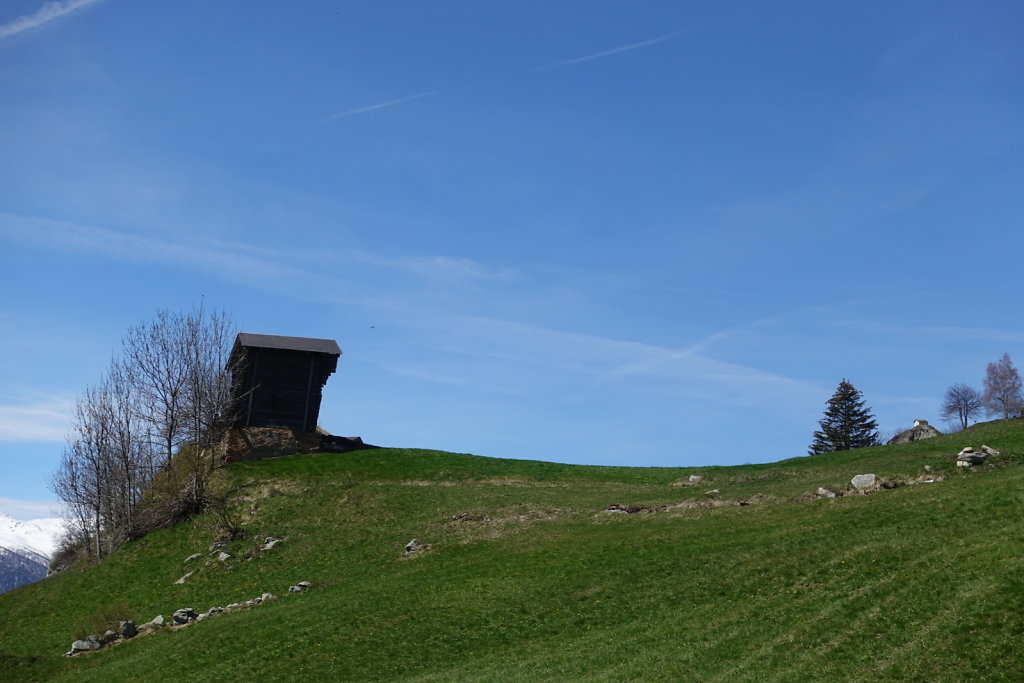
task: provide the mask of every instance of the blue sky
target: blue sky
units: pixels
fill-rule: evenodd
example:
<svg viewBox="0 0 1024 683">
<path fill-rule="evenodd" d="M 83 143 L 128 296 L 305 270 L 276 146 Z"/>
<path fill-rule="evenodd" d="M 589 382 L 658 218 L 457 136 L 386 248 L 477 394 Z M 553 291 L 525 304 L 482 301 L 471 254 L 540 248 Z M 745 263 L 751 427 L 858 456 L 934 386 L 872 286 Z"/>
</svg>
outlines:
<svg viewBox="0 0 1024 683">
<path fill-rule="evenodd" d="M 337 338 L 345 354 L 326 388 L 320 422 L 335 434 L 359 434 L 372 443 L 590 464 L 689 466 L 771 461 L 805 454 L 825 402 L 843 377 L 861 389 L 885 432 L 937 416 L 942 394 L 954 381 L 980 385 L 986 364 L 1005 352 L 1024 360 L 1024 328 L 1017 309 L 1024 171 L 1024 6 L 1016 2 L 476 2 L 304 3 L 92 0 L 8 0 L 0 10 L 0 393 L 0 511 L 26 516 L 49 507 L 46 480 L 59 458 L 74 397 L 100 375 L 127 329 L 160 308 L 224 307 L 245 332 Z"/>
</svg>

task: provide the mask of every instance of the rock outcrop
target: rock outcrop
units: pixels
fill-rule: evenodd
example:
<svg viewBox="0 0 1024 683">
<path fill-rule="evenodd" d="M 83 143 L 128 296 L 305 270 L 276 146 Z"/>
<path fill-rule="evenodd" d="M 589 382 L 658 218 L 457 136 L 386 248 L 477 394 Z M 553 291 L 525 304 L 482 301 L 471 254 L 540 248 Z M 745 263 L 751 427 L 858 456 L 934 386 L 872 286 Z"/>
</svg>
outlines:
<svg viewBox="0 0 1024 683">
<path fill-rule="evenodd" d="M 887 442 L 889 444 L 900 444 L 939 436 L 943 433 L 930 425 L 927 420 L 916 419 L 913 427 L 898 434 Z"/>
</svg>

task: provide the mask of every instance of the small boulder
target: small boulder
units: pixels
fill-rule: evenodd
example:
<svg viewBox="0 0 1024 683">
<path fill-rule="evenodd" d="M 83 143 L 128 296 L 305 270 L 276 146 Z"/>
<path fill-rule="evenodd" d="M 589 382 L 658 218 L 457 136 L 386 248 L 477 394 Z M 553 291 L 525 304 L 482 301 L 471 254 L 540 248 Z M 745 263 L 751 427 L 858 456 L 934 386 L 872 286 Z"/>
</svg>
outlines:
<svg viewBox="0 0 1024 683">
<path fill-rule="evenodd" d="M 704 475 L 694 474 L 690 474 L 687 481 L 691 484 L 695 484 L 699 483 L 704 480 Z"/>
<path fill-rule="evenodd" d="M 107 645 L 119 639 L 119 634 L 113 631 L 108 629 L 99 638 L 99 642 L 104 645 Z"/>
<path fill-rule="evenodd" d="M 819 487 L 816 492 L 819 497 L 832 498 L 837 497 L 837 493 L 827 488 L 823 487 Z"/>
<path fill-rule="evenodd" d="M 184 575 L 174 582 L 175 585 L 181 585 L 185 583 L 186 579 L 192 575 L 194 574 L 194 570 L 193 572 L 189 572 Z"/>
<path fill-rule="evenodd" d="M 986 445 L 981 445 L 981 452 L 988 456 L 992 456 L 997 457 L 1003 454 L 998 450 L 990 447 Z"/>
<path fill-rule="evenodd" d="M 158 628 L 164 626 L 165 620 L 162 615 L 158 615 L 144 625 L 145 627 Z"/>
<path fill-rule="evenodd" d="M 404 556 L 409 556 L 420 551 L 425 547 L 415 538 L 405 545 L 404 552 Z"/>
<path fill-rule="evenodd" d="M 956 465 L 959 467 L 963 467 L 983 464 L 989 455 L 984 449 L 988 447 L 984 447 L 980 453 L 969 446 L 964 448 L 958 453 Z"/>
<path fill-rule="evenodd" d="M 93 636 L 87 637 L 89 638 L 73 641 L 71 648 L 71 654 L 77 654 L 81 652 L 89 652 L 99 650 L 102 646 L 100 642 Z"/>
<path fill-rule="evenodd" d="M 208 609 L 207 613 L 211 615 L 221 613 L 225 611 L 225 608 L 217 606 Z"/>
<path fill-rule="evenodd" d="M 271 550 L 283 540 L 276 537 L 266 537 L 265 542 L 261 547 L 260 550 L 263 551 Z"/>
<path fill-rule="evenodd" d="M 177 610 L 173 613 L 172 618 L 173 622 L 177 625 L 186 624 L 192 621 L 195 621 L 198 615 L 193 608 L 190 607 Z"/>
<path fill-rule="evenodd" d="M 129 639 L 135 637 L 138 633 L 138 628 L 134 620 L 130 619 L 120 621 L 119 630 L 121 638 Z"/>
<path fill-rule="evenodd" d="M 243 605 L 240 603 L 231 603 L 231 604 L 226 605 L 225 610 L 233 610 L 241 608 Z"/>
<path fill-rule="evenodd" d="M 260 598 L 262 602 L 265 602 L 276 599 L 276 596 L 270 593 L 264 593 Z"/>
<path fill-rule="evenodd" d="M 877 479 L 876 474 L 863 474 L 855 475 L 851 480 L 851 485 L 856 489 L 861 490 L 870 488 L 875 486 Z"/>
<path fill-rule="evenodd" d="M 224 562 L 233 557 L 231 554 L 221 551 L 217 557 L 217 561 Z"/>
</svg>

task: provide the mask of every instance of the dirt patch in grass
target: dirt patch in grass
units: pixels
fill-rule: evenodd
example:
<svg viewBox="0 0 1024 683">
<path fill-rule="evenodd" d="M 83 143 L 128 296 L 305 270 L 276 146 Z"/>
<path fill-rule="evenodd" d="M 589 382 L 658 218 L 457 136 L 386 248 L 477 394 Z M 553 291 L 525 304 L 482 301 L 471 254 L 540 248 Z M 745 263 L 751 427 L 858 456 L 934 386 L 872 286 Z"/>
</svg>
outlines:
<svg viewBox="0 0 1024 683">
<path fill-rule="evenodd" d="M 465 511 L 454 514 L 444 522 L 445 532 L 454 538 L 458 544 L 467 544 L 482 540 L 490 540 L 526 530 L 537 522 L 550 521 L 570 516 L 571 512 L 564 509 L 535 505 L 517 505 L 484 512 L 478 511 Z"/>
</svg>

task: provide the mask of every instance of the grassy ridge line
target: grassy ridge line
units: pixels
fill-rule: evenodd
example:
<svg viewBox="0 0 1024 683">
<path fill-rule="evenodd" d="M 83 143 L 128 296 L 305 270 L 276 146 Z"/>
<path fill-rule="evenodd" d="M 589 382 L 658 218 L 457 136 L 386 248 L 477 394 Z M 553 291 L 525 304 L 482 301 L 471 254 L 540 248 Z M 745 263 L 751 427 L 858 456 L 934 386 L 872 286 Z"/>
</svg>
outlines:
<svg viewBox="0 0 1024 683">
<path fill-rule="evenodd" d="M 986 669 L 991 680 L 1024 676 L 1007 633 L 1021 632 L 1021 548 L 1022 467 L 971 476 L 955 472 L 950 457 L 961 445 L 987 443 L 1012 453 L 1024 452 L 1019 423 L 993 423 L 962 434 L 912 444 L 734 468 L 619 468 L 583 467 L 417 451 L 390 451 L 296 457 L 239 465 L 235 475 L 260 482 L 239 510 L 252 533 L 288 536 L 281 549 L 229 568 L 204 568 L 184 587 L 172 582 L 186 571 L 181 559 L 209 545 L 207 521 L 201 518 L 130 545 L 97 568 L 60 576 L 0 597 L 0 676 L 12 679 L 143 680 L 148 672 L 220 681 L 274 676 L 283 680 L 384 679 L 453 680 L 600 678 L 759 680 L 803 678 L 961 680 Z M 118 595 L 144 620 L 185 605 L 201 609 L 284 588 L 304 578 L 315 582 L 316 591 L 72 660 L 60 659 L 75 623 Z M 704 499 L 705 488 L 670 484 L 698 470 L 727 497 L 762 495 L 785 499 L 869 470 L 885 476 L 916 475 L 927 463 L 951 476 L 950 481 L 834 500 L 611 516 L 600 512 L 607 503 L 664 503 Z M 400 561 L 401 545 L 414 535 L 434 547 L 421 558 Z M 452 521 L 460 511 L 487 516 L 488 522 Z M 250 539 L 228 549 L 240 559 L 253 550 Z"/>
</svg>

